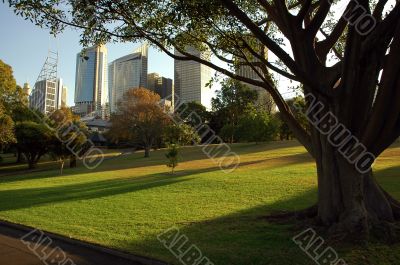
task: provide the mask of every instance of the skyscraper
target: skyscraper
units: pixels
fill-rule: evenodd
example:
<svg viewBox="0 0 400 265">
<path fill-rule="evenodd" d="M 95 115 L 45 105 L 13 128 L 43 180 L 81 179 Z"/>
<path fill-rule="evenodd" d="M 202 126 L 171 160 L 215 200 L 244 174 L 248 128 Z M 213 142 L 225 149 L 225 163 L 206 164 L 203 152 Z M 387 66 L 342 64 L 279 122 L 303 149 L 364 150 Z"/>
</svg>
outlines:
<svg viewBox="0 0 400 265">
<path fill-rule="evenodd" d="M 31 108 L 36 109 L 45 114 L 51 113 L 56 110 L 62 108 L 61 99 L 62 101 L 62 96 L 63 80 L 60 78 L 55 82 L 49 79 L 39 80 L 35 83 L 35 88 L 32 92 L 29 98 L 29 104 Z"/>
<path fill-rule="evenodd" d="M 161 76 L 157 73 L 150 73 L 147 78 L 148 82 L 147 85 L 147 89 L 152 90 L 150 91 L 155 91 L 156 89 L 156 83 L 157 81 L 160 77 Z"/>
<path fill-rule="evenodd" d="M 32 91 L 29 97 L 29 106 L 34 109 L 38 110 L 44 114 L 50 113 L 61 107 L 59 103 L 61 95 L 62 86 L 63 80 L 57 77 L 58 71 L 58 52 L 49 51 L 48 55 L 39 75 Z M 27 83 L 24 87 L 25 91 L 29 92 L 29 86 Z"/>
<path fill-rule="evenodd" d="M 173 98 L 174 89 L 173 84 L 173 80 L 171 79 L 160 76 L 158 73 L 152 73 L 148 75 L 148 83 L 147 88 L 160 95 L 161 99 L 164 99 L 169 98 L 167 99 Z"/>
<path fill-rule="evenodd" d="M 144 44 L 136 50 L 131 54 L 127 55 L 116 60 L 109 64 L 109 100 L 111 113 L 117 111 L 118 102 L 122 99 L 125 92 L 130 89 L 142 87 L 145 88 L 147 87 L 148 59 L 148 44 Z"/>
<path fill-rule="evenodd" d="M 103 45 L 92 47 L 87 49 L 86 52 L 77 53 L 76 66 L 75 97 L 75 104 L 74 113 L 84 116 L 92 113 L 96 113 L 96 115 L 101 115 L 102 113 L 108 97 L 107 92 L 107 48 Z"/>
<path fill-rule="evenodd" d="M 243 82 L 242 83 L 251 89 L 257 92 L 258 96 L 258 100 L 257 100 L 256 104 L 261 107 L 268 112 L 275 112 L 276 110 L 276 106 L 273 100 L 271 95 L 262 87 L 257 86 Z M 236 70 L 236 74 L 237 74 L 244 77 L 255 80 L 262 81 L 262 80 L 258 74 L 251 66 L 245 65 L 240 65 Z M 261 60 L 255 60 L 258 62 Z"/>
<path fill-rule="evenodd" d="M 175 60 L 174 64 L 175 93 L 181 104 L 182 103 L 194 101 L 198 102 L 202 104 L 208 108 L 210 107 L 212 94 L 211 89 L 205 85 L 211 80 L 211 70 L 209 67 L 194 61 L 185 61 Z M 185 50 L 189 53 L 205 60 L 210 60 L 211 56 L 209 52 L 202 52 L 190 47 Z M 175 51 L 175 55 L 181 55 L 176 49 Z"/>
</svg>

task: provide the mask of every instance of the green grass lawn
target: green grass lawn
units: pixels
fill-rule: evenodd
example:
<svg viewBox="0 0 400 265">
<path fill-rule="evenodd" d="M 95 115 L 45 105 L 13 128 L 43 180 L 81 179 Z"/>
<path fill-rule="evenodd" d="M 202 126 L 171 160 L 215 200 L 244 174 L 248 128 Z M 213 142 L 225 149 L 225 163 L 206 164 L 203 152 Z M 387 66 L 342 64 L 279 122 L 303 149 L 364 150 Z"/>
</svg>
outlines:
<svg viewBox="0 0 400 265">
<path fill-rule="evenodd" d="M 254 145 L 250 144 L 234 145 L 233 150 L 240 155 L 241 165 L 234 173 L 227 174 L 219 170 L 218 166 L 205 156 L 198 147 L 182 149 L 182 161 L 178 167 L 176 175 L 171 175 L 165 164 L 164 149 L 153 153 L 150 159 L 142 158 L 142 152 L 107 160 L 93 172 L 82 167 L 65 170 L 64 176 L 59 176 L 54 164 L 53 169 L 31 173 L 22 173 L 9 176 L 11 164 L 0 168 L 0 219 L 27 225 L 68 236 L 141 255 L 155 258 L 175 264 L 180 263 L 157 239 L 157 235 L 166 229 L 176 225 L 214 264 L 238 264 L 243 265 L 258 264 L 289 265 L 316 264 L 290 240 L 298 233 L 290 224 L 272 224 L 260 218 L 274 211 L 302 209 L 313 204 L 316 199 L 316 169 L 312 160 L 303 148 L 293 141 Z M 386 246 L 377 243 L 364 247 L 343 247 L 338 250 L 347 263 L 356 265 L 377 264 L 381 265 L 400 264 L 400 245 Z M 400 199 L 399 163 L 400 145 L 395 145 L 383 154 L 374 167 L 378 180 L 391 194 Z M 118 152 L 109 151 L 108 157 L 118 156 Z"/>
</svg>

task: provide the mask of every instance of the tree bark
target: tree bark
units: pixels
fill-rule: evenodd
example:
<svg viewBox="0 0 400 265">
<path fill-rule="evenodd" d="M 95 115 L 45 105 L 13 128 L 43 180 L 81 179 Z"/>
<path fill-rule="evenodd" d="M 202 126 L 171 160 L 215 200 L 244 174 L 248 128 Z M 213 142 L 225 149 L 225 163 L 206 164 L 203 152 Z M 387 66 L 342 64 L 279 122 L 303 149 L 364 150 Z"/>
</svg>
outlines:
<svg viewBox="0 0 400 265">
<path fill-rule="evenodd" d="M 27 156 L 28 164 L 28 168 L 31 169 L 35 169 L 37 166 L 37 161 L 35 157 L 33 157 L 29 156 L 28 158 Z"/>
<path fill-rule="evenodd" d="M 366 173 L 361 173 L 351 164 L 324 138 L 321 138 L 317 144 L 318 150 L 316 159 L 318 179 L 318 204 L 317 219 L 318 223 L 329 228 L 332 233 L 339 234 L 352 239 L 367 239 L 372 229 L 388 228 L 387 224 L 393 223 L 399 216 L 396 214 L 400 213 L 396 205 L 396 201 L 391 202 L 388 195 L 381 189 L 375 180 L 372 173 L 372 169 Z M 391 238 L 395 236 L 390 233 L 390 229 L 387 229 L 388 234 L 385 235 Z"/>
<path fill-rule="evenodd" d="M 23 163 L 24 161 L 24 159 L 22 151 L 19 149 L 17 151 L 17 161 L 15 162 L 19 163 Z"/>
<path fill-rule="evenodd" d="M 144 150 L 145 152 L 144 157 L 146 158 L 150 157 L 150 154 L 151 146 L 145 146 Z"/>
</svg>

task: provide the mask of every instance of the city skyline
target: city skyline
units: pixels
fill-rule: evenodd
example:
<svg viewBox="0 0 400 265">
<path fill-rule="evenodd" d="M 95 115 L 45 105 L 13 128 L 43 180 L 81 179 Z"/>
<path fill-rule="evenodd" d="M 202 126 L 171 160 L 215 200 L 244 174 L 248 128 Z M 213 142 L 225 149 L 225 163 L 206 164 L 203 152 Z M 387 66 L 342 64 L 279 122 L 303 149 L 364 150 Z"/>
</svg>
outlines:
<svg viewBox="0 0 400 265">
<path fill-rule="evenodd" d="M 61 105 L 63 90 L 64 87 L 62 78 L 57 76 L 58 60 L 58 53 L 53 52 L 49 52 L 39 75 L 34 85 L 34 89 L 29 94 L 29 84 L 25 83 L 24 86 L 24 91 L 27 92 L 30 107 L 39 111 L 44 114 L 47 114 L 61 108 L 62 104 Z"/>
<path fill-rule="evenodd" d="M 147 88 L 152 91 L 160 95 L 161 99 L 170 99 L 172 100 L 174 96 L 174 82 L 172 79 L 164 77 L 157 73 L 149 73 L 148 76 L 148 81 Z"/>
<path fill-rule="evenodd" d="M 2 43 L 0 47 L 0 59 L 12 66 L 17 83 L 21 86 L 28 82 L 31 88 L 33 88 L 49 49 L 59 51 L 59 65 L 58 76 L 64 79 L 64 84 L 68 89 L 67 103 L 70 107 L 74 105 L 75 78 L 76 64 L 76 54 L 83 49 L 79 42 L 80 38 L 78 30 L 68 29 L 63 33 L 58 35 L 56 40 L 50 36 L 49 31 L 38 27 L 20 17 L 16 16 L 6 4 L 0 4 L 0 22 L 8 27 L 0 27 L 0 34 L 3 36 L 9 36 Z M 156 72 L 163 76 L 173 79 L 174 75 L 173 59 L 163 53 L 151 47 L 149 49 L 149 72 Z M 106 45 L 108 49 L 108 61 L 110 62 L 128 54 L 141 45 L 140 43 L 112 43 Z M 29 42 L 29 49 L 26 48 L 28 40 Z"/>
</svg>

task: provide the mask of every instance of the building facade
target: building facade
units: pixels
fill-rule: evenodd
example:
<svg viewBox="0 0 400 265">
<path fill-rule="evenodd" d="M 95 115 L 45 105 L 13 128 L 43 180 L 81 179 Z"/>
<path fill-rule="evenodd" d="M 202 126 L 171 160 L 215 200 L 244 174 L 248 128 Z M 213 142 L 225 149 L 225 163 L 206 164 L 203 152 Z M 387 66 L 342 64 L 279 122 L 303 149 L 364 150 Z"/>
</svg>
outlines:
<svg viewBox="0 0 400 265">
<path fill-rule="evenodd" d="M 97 115 L 101 115 L 106 104 L 108 96 L 107 83 L 108 83 L 107 76 L 107 48 L 103 45 L 92 47 L 83 52 L 77 54 L 76 63 L 75 99 L 74 100 L 75 103 L 74 112 L 81 116 L 89 115 L 92 113 L 97 113 Z"/>
<path fill-rule="evenodd" d="M 30 96 L 32 91 L 30 86 L 29 83 L 24 83 L 23 89 L 24 95 L 24 97 L 26 97 L 28 105 L 29 105 Z"/>
<path fill-rule="evenodd" d="M 242 83 L 251 89 L 257 92 L 258 98 L 256 104 L 259 108 L 271 113 L 276 111 L 276 106 L 270 94 L 264 88 L 243 82 Z M 262 81 L 260 75 L 263 76 L 263 73 L 261 69 L 255 71 L 251 66 L 242 64 L 245 62 L 244 58 L 234 58 L 239 63 L 235 70 L 236 74 L 253 80 Z M 264 59 L 268 61 L 268 49 L 257 40 L 251 35 L 243 35 L 249 44 L 253 44 L 253 50 L 257 52 L 260 57 L 264 57 Z M 249 52 L 243 54 L 246 56 L 247 61 L 254 63 L 260 63 L 261 60 Z"/>
<path fill-rule="evenodd" d="M 63 86 L 61 92 L 60 100 L 59 101 L 59 105 L 63 108 L 67 107 L 67 98 L 68 88 L 65 86 Z"/>
<path fill-rule="evenodd" d="M 241 82 L 245 85 L 251 89 L 257 92 L 258 96 L 258 98 L 257 102 L 255 102 L 259 107 L 267 111 L 268 112 L 272 113 L 276 112 L 276 106 L 273 100 L 271 95 L 265 89 L 261 87 L 246 83 L 247 82 Z M 262 80 L 255 70 L 252 67 L 244 65 L 240 65 L 236 70 L 236 74 L 247 78 L 259 81 L 263 81 Z"/>
<path fill-rule="evenodd" d="M 38 110 L 44 114 L 49 114 L 62 107 L 61 100 L 62 102 L 62 97 L 63 83 L 62 79 L 54 80 L 47 79 L 43 80 L 40 80 L 35 83 L 35 86 L 31 93 L 29 97 L 29 104 L 30 108 Z"/>
<path fill-rule="evenodd" d="M 164 99 L 169 98 L 167 99 L 173 98 L 174 91 L 173 80 L 171 79 L 160 76 L 158 73 L 152 73 L 148 75 L 148 83 L 147 88 L 152 91 L 160 95 L 161 99 Z"/>
<path fill-rule="evenodd" d="M 118 102 L 122 100 L 124 93 L 130 89 L 142 87 L 147 89 L 148 81 L 148 45 L 144 44 L 136 50 L 133 53 L 120 58 L 114 61 L 109 64 L 109 70 L 108 74 L 109 80 L 109 99 L 110 109 L 111 113 L 117 112 Z"/>
<path fill-rule="evenodd" d="M 211 70 L 209 67 L 194 61 L 185 61 L 175 60 L 174 65 L 174 77 L 175 85 L 174 83 L 176 99 L 178 99 L 180 103 L 183 103 L 195 101 L 202 104 L 208 108 L 210 108 L 211 102 L 212 92 L 210 88 L 205 85 L 210 82 L 211 78 Z M 187 48 L 187 52 L 195 56 L 209 61 L 211 58 L 211 54 L 208 52 L 201 52 L 193 48 Z M 182 55 L 176 50 L 174 51 L 177 56 Z"/>
<path fill-rule="evenodd" d="M 148 73 L 147 81 L 148 81 L 147 85 L 147 89 L 152 90 L 150 91 L 155 91 L 156 89 L 156 85 L 157 81 L 160 77 L 161 76 L 157 73 L 150 73 L 149 75 Z"/>
</svg>

